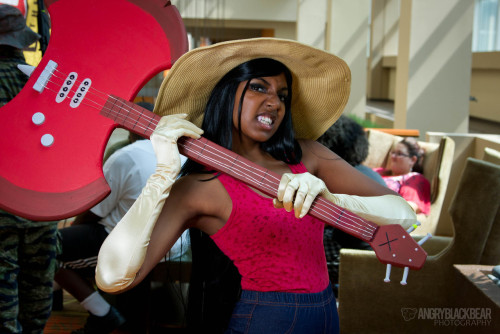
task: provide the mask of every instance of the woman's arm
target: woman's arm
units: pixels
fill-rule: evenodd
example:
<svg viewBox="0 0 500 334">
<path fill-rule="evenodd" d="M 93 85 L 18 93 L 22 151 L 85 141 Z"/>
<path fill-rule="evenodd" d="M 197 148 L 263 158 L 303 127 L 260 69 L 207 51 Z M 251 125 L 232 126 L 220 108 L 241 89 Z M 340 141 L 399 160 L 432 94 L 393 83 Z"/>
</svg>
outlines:
<svg viewBox="0 0 500 334">
<path fill-rule="evenodd" d="M 163 210 L 164 204 L 170 192 L 180 170 L 180 157 L 177 146 L 177 139 L 182 136 L 188 136 L 192 138 L 199 138 L 203 131 L 184 119 L 185 115 L 164 116 L 158 124 L 151 138 L 157 159 L 157 167 L 155 172 L 148 180 L 140 195 L 127 213 L 121 220 L 106 239 L 100 249 L 96 271 L 96 283 L 103 291 L 112 292 L 123 290 L 132 286 L 139 271 L 144 263 L 153 230 L 158 219 Z M 173 218 L 169 228 L 170 236 L 165 239 L 166 248 L 170 249 L 182 232 L 183 221 L 177 217 L 177 219 Z"/>
<path fill-rule="evenodd" d="M 301 142 L 303 150 L 303 162 L 310 173 L 296 174 L 285 173 L 282 178 L 278 192 L 277 200 L 282 202 L 287 211 L 295 210 L 296 216 L 303 217 L 308 211 L 315 197 L 320 194 L 327 200 L 379 225 L 392 224 L 401 224 L 405 229 L 416 222 L 416 214 L 402 197 L 359 172 L 321 144 L 311 141 Z"/>
<path fill-rule="evenodd" d="M 303 162 L 309 172 L 324 181 L 328 189 L 334 193 L 363 196 L 374 196 L 390 194 L 396 195 L 395 192 L 373 180 L 356 169 L 346 162 L 336 154 L 318 142 L 312 141 L 301 141 L 301 145 L 303 150 Z"/>
</svg>

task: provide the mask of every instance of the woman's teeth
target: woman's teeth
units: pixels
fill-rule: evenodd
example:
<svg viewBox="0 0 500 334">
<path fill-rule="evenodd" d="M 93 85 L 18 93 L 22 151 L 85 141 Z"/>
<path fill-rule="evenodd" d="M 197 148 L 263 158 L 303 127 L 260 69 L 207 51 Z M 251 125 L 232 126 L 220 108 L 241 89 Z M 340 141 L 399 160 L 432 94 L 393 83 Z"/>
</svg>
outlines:
<svg viewBox="0 0 500 334">
<path fill-rule="evenodd" d="M 271 118 L 266 116 L 258 116 L 258 121 L 264 124 L 268 125 L 272 125 L 273 122 Z"/>
</svg>

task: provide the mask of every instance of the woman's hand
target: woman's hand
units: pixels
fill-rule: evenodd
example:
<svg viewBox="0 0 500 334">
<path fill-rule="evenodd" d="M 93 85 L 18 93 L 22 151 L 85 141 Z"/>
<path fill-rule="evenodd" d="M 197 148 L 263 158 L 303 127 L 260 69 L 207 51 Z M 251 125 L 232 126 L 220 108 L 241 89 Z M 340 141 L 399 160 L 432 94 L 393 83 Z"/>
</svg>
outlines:
<svg viewBox="0 0 500 334">
<path fill-rule="evenodd" d="M 319 195 L 323 196 L 326 200 L 350 211 L 367 220 L 372 221 L 379 225 L 394 224 L 398 224 L 402 226 L 406 229 L 416 222 L 416 214 L 407 202 L 401 196 L 395 195 L 369 196 L 370 197 L 330 193 L 325 184 L 322 180 L 311 174 L 306 172 L 301 174 L 295 174 L 287 173 L 283 174 L 278 190 L 277 198 L 272 202 L 276 208 L 284 208 L 289 212 L 294 209 L 296 218 L 301 218 L 305 216 L 309 210 L 315 198 Z"/>
<path fill-rule="evenodd" d="M 177 145 L 177 141 L 180 137 L 185 136 L 192 138 L 197 139 L 203 134 L 203 130 L 192 123 L 186 120 L 187 114 L 174 114 L 176 115 L 163 116 L 160 120 L 151 137 L 151 141 L 157 158 L 157 165 L 163 167 L 168 166 L 171 171 L 177 175 L 179 173 L 181 166 L 181 161 Z"/>
<path fill-rule="evenodd" d="M 278 189 L 277 199 L 274 199 L 273 203 L 276 208 L 283 208 L 290 213 L 293 208 L 294 210 L 296 218 L 303 218 L 307 213 L 317 195 L 328 191 L 324 182 L 320 179 L 307 172 L 301 174 L 285 173 L 282 176 Z"/>
</svg>

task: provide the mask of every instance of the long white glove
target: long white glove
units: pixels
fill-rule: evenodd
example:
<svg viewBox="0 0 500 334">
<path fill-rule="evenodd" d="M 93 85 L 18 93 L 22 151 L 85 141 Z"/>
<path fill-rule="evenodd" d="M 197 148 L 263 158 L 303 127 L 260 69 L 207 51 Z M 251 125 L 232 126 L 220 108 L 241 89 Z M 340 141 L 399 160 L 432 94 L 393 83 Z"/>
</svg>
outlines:
<svg viewBox="0 0 500 334">
<path fill-rule="evenodd" d="M 305 216 L 309 210 L 316 196 L 320 195 L 329 201 L 352 212 L 365 219 L 373 222 L 379 225 L 396 224 L 402 225 L 405 229 L 416 223 L 416 214 L 409 204 L 401 196 L 395 195 L 387 195 L 368 197 L 340 194 L 333 194 L 329 192 L 324 182 L 320 179 L 307 172 L 300 174 L 284 173 L 279 185 L 277 197 L 274 202 L 275 208 L 284 207 L 289 213 L 293 209 L 297 218 L 301 218 Z"/>
<path fill-rule="evenodd" d="M 129 210 L 105 240 L 99 252 L 96 270 L 96 283 L 101 290 L 108 292 L 115 292 L 126 288 L 133 282 L 138 271 L 141 267 L 145 257 L 151 234 L 160 213 L 181 168 L 181 162 L 176 140 L 182 136 L 187 136 L 196 139 L 200 137 L 203 131 L 185 119 L 186 114 L 163 116 L 152 134 L 151 140 L 157 159 L 157 165 L 155 173 L 150 176 L 140 195 Z"/>
</svg>

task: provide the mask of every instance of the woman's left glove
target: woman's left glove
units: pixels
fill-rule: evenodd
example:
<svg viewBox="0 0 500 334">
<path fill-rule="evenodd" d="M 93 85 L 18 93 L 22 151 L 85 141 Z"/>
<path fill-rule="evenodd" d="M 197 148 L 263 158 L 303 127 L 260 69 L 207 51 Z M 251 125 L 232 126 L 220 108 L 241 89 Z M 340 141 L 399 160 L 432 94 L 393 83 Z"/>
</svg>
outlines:
<svg viewBox="0 0 500 334">
<path fill-rule="evenodd" d="M 416 223 L 416 215 L 414 211 L 406 201 L 401 196 L 395 195 L 388 195 L 365 197 L 360 196 L 330 193 L 323 181 L 310 173 L 306 172 L 301 174 L 284 173 L 279 185 L 277 197 L 273 202 L 276 208 L 284 207 L 289 212 L 293 209 L 297 218 L 301 218 L 305 216 L 309 210 L 315 198 L 320 195 L 329 201 L 352 212 L 365 219 L 373 222 L 379 225 L 398 224 L 406 229 Z"/>
</svg>

